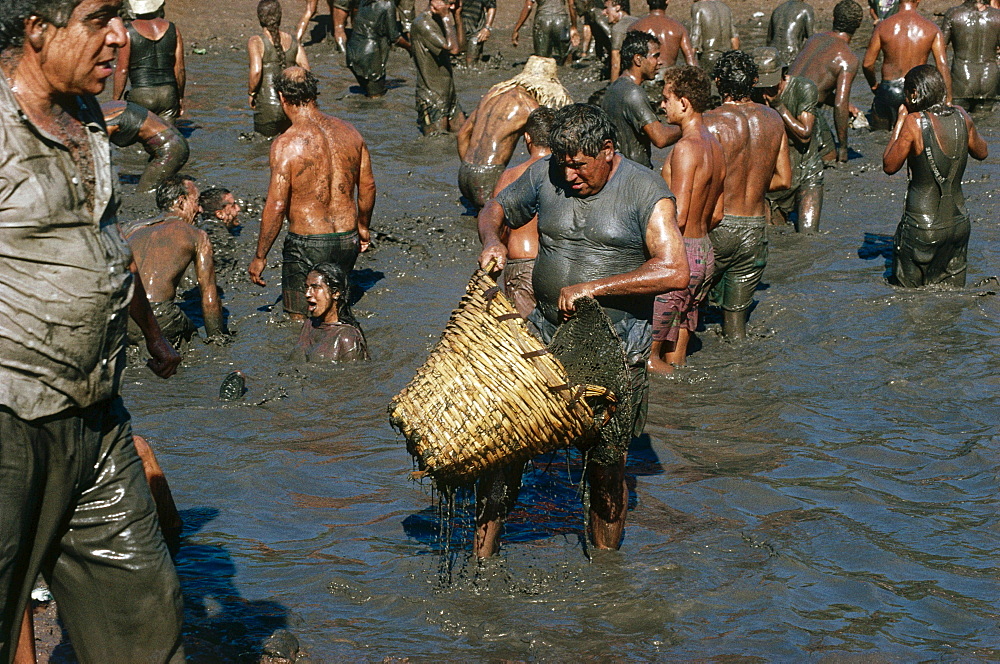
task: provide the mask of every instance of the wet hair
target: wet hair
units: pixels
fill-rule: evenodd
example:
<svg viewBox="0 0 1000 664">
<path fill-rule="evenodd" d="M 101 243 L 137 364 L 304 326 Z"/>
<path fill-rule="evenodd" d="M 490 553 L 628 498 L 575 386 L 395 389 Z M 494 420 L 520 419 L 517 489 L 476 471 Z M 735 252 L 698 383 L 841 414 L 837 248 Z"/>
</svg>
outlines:
<svg viewBox="0 0 1000 664">
<path fill-rule="evenodd" d="M 38 16 L 57 27 L 66 27 L 73 11 L 83 0 L 1 0 L 0 5 L 0 50 L 22 46 L 24 38 L 25 21 L 31 16 Z"/>
<path fill-rule="evenodd" d="M 626 13 L 631 14 L 630 4 L 630 0 L 610 0 L 611 4 L 617 6 Z"/>
<path fill-rule="evenodd" d="M 188 194 L 186 182 L 194 182 L 193 178 L 187 175 L 172 175 L 161 182 L 157 187 L 155 193 L 155 197 L 157 208 L 162 211 L 169 211 L 176 203 L 181 198 Z"/>
<path fill-rule="evenodd" d="M 281 69 L 284 69 L 286 65 L 285 58 L 285 52 L 281 45 L 280 28 L 282 17 L 282 8 L 279 0 L 260 0 L 257 6 L 257 15 L 260 25 L 267 32 L 273 46 L 278 53 Z"/>
<path fill-rule="evenodd" d="M 616 142 L 614 129 L 610 119 L 606 112 L 598 106 L 580 103 L 574 103 L 557 110 L 554 114 L 553 122 L 549 137 L 550 148 L 556 157 L 571 157 L 581 152 L 588 157 L 596 157 L 605 146 L 606 141 Z"/>
<path fill-rule="evenodd" d="M 666 10 L 668 0 L 648 0 L 648 7 L 649 11 L 660 10 Z"/>
<path fill-rule="evenodd" d="M 740 101 L 750 98 L 751 92 L 758 78 L 758 68 L 750 54 L 737 50 L 731 50 L 721 56 L 714 67 L 713 76 L 716 80 L 719 93 L 722 98 L 729 98 L 735 101 Z"/>
<path fill-rule="evenodd" d="M 281 72 L 275 82 L 275 88 L 282 96 L 287 103 L 294 106 L 301 106 L 315 101 L 318 96 L 318 79 L 310 71 L 296 67 L 289 67 Z"/>
<path fill-rule="evenodd" d="M 621 47 L 620 52 L 620 60 L 623 70 L 631 68 L 634 64 L 634 58 L 636 55 L 647 56 L 650 44 L 659 44 L 658 40 L 651 33 L 636 31 L 628 31 Z"/>
<path fill-rule="evenodd" d="M 226 204 L 224 200 L 227 195 L 231 194 L 231 191 L 222 187 L 212 187 L 201 192 L 199 198 L 199 205 L 202 207 L 204 215 L 209 217 L 214 216 L 215 212 L 224 208 Z"/>
<path fill-rule="evenodd" d="M 711 84 L 707 74 L 699 67 L 686 65 L 668 68 L 664 73 L 664 85 L 666 90 L 670 90 L 677 98 L 686 98 L 696 113 L 703 113 L 708 109 L 711 95 Z"/>
<path fill-rule="evenodd" d="M 350 288 L 348 275 L 343 268 L 334 263 L 326 262 L 314 265 L 309 272 L 316 272 L 320 277 L 324 285 L 332 291 L 337 291 L 341 295 L 337 300 L 337 312 L 339 321 L 360 328 L 359 324 L 353 315 L 350 306 Z"/>
<path fill-rule="evenodd" d="M 543 106 L 536 109 L 530 113 L 524 127 L 524 133 L 531 137 L 533 145 L 543 148 L 550 148 L 549 136 L 555 115 L 555 111 L 548 106 Z"/>
<path fill-rule="evenodd" d="M 949 114 L 952 110 L 946 103 L 946 89 L 943 77 L 935 66 L 925 64 L 914 67 L 905 75 L 903 89 L 905 104 L 909 112 L 927 111 L 937 114 Z"/>
<path fill-rule="evenodd" d="M 853 0 L 840 0 L 834 8 L 832 30 L 836 32 L 842 32 L 853 35 L 860 26 L 864 18 L 864 12 L 861 6 Z"/>
</svg>

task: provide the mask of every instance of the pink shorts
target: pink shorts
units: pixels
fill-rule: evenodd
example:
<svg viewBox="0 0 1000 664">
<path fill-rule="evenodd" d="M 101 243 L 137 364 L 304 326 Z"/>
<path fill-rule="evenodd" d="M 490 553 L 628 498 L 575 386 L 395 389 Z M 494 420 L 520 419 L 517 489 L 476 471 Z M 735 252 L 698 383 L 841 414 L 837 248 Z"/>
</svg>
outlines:
<svg viewBox="0 0 1000 664">
<path fill-rule="evenodd" d="M 653 319 L 653 341 L 676 341 L 681 328 L 694 332 L 698 325 L 698 308 L 707 295 L 707 286 L 714 270 L 714 255 L 710 239 L 706 236 L 701 238 L 684 238 L 685 249 L 690 270 L 690 279 L 688 288 L 669 292 L 655 297 Z"/>
</svg>

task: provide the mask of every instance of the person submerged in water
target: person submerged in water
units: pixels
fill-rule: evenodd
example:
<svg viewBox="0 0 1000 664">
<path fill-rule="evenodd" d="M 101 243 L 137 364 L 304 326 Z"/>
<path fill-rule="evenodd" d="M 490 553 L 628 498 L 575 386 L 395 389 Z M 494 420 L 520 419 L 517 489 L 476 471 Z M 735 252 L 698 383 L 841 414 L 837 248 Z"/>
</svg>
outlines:
<svg viewBox="0 0 1000 664">
<path fill-rule="evenodd" d="M 351 311 L 348 299 L 348 275 L 344 269 L 333 263 L 321 263 L 314 266 L 307 276 L 305 283 L 305 298 L 309 317 L 303 324 L 299 338 L 290 356 L 293 361 L 318 363 L 329 362 L 343 362 L 370 359 L 364 334 Z"/>
</svg>

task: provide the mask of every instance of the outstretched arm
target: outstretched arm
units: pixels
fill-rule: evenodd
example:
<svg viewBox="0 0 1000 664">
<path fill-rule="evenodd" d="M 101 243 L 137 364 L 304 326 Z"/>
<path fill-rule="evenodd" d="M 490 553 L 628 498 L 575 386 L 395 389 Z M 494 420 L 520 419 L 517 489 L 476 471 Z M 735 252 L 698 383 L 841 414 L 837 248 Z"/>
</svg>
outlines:
<svg viewBox="0 0 1000 664">
<path fill-rule="evenodd" d="M 850 102 L 849 98 L 851 85 L 856 74 L 856 60 L 853 69 L 846 65 L 839 75 L 836 86 L 834 112 L 835 127 L 837 132 L 838 145 L 837 162 L 844 162 L 848 161 L 848 149 L 847 145 L 848 125 L 850 118 Z"/>
<path fill-rule="evenodd" d="M 259 36 L 253 36 L 248 41 L 247 45 L 249 60 L 248 91 L 249 104 L 251 108 L 255 108 L 256 101 L 256 97 L 262 78 L 262 70 L 263 42 Z M 304 53 L 304 49 L 299 49 L 299 51 Z"/>
<path fill-rule="evenodd" d="M 259 286 L 266 286 L 266 282 L 260 277 L 266 265 L 266 257 L 278 235 L 286 216 L 291 194 L 290 181 L 291 174 L 289 160 L 284 156 L 285 142 L 281 137 L 272 144 L 270 158 L 271 178 L 266 201 L 261 218 L 261 226 L 256 253 L 249 266 L 248 271 L 251 281 Z"/>
<path fill-rule="evenodd" d="M 177 90 L 180 108 L 179 115 L 183 116 L 185 111 L 185 102 L 184 102 L 186 86 L 186 71 L 184 55 L 184 46 L 182 37 L 179 29 L 178 30 L 175 25 L 176 41 L 174 73 L 177 86 Z"/>
<path fill-rule="evenodd" d="M 652 144 L 659 148 L 663 148 L 674 144 L 680 139 L 682 132 L 679 126 L 675 125 L 665 124 L 658 121 L 648 123 L 648 124 L 642 127 L 643 132 L 649 137 Z"/>
<path fill-rule="evenodd" d="M 691 66 L 697 66 L 697 57 L 689 36 L 686 30 L 683 30 L 680 45 L 681 50 L 684 55 L 687 64 Z"/>
<path fill-rule="evenodd" d="M 775 166 L 775 170 L 770 183 L 768 191 L 770 192 L 788 189 L 791 185 L 792 179 L 792 174 L 788 146 L 787 134 L 783 132 L 781 138 L 779 150 Z"/>
<path fill-rule="evenodd" d="M 196 242 L 196 256 L 195 271 L 201 294 L 201 303 L 206 335 L 208 339 L 229 333 L 224 326 L 221 301 L 218 293 L 214 263 L 214 254 L 212 244 L 206 233 L 199 229 L 194 229 L 198 235 Z"/>
<path fill-rule="evenodd" d="M 358 184 L 358 222 L 357 222 L 361 251 L 366 251 L 370 243 L 370 224 L 376 197 L 376 187 L 372 170 L 369 150 L 363 143 Z"/>
<path fill-rule="evenodd" d="M 479 264 L 482 269 L 487 269 L 492 261 L 496 261 L 495 271 L 502 270 L 506 264 L 508 251 L 501 238 L 501 232 L 505 218 L 504 208 L 494 199 L 490 199 L 480 212 L 478 219 L 478 232 L 482 247 L 479 259 Z"/>
</svg>

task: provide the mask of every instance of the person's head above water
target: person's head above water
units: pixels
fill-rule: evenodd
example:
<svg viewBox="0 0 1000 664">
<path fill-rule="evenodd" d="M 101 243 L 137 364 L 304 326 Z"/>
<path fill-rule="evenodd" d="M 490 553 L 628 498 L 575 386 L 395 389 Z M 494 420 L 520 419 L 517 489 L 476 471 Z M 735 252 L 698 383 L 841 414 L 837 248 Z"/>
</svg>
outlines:
<svg viewBox="0 0 1000 664">
<path fill-rule="evenodd" d="M 555 112 L 549 139 L 554 161 L 562 168 L 563 178 L 573 194 L 579 196 L 588 196 L 598 193 L 609 180 L 616 149 L 614 128 L 606 112 L 599 107 L 590 104 L 576 103 L 563 107 Z"/>
<path fill-rule="evenodd" d="M 238 216 L 241 209 L 230 190 L 222 187 L 213 187 L 201 192 L 199 199 L 199 204 L 205 216 L 217 219 L 225 224 L 227 228 L 239 227 Z"/>
<path fill-rule="evenodd" d="M 853 0 L 841 0 L 834 8 L 832 30 L 836 32 L 842 32 L 852 36 L 860 26 L 864 18 L 864 11 L 861 6 Z"/>
<path fill-rule="evenodd" d="M 914 67 L 905 75 L 903 90 L 905 106 L 909 112 L 916 112 L 928 110 L 936 113 L 951 108 L 946 105 L 946 89 L 944 79 L 935 66 L 926 64 Z"/>
<path fill-rule="evenodd" d="M 753 58 L 750 54 L 737 50 L 731 50 L 721 56 L 714 67 L 713 76 L 716 81 L 719 93 L 723 100 L 738 101 L 748 100 L 758 79 L 758 70 Z"/>
<path fill-rule="evenodd" d="M 262 28 L 279 30 L 282 19 L 282 7 L 279 0 L 260 0 L 257 6 L 257 17 Z"/>
<path fill-rule="evenodd" d="M 649 33 L 638 31 L 628 31 L 620 49 L 621 66 L 624 70 L 633 72 L 643 80 L 652 80 L 657 73 L 660 63 L 660 45 L 658 39 Z"/>
<path fill-rule="evenodd" d="M 668 121 L 675 124 L 680 124 L 680 119 L 690 112 L 699 114 L 708 109 L 711 92 L 711 85 L 707 74 L 699 67 L 685 65 L 668 68 L 664 73 L 663 101 L 662 106 L 666 112 Z"/>
<path fill-rule="evenodd" d="M 305 283 L 305 291 L 308 315 L 315 321 L 323 323 L 345 323 L 357 326 L 357 322 L 353 316 L 348 300 L 349 290 L 347 273 L 339 266 L 333 263 L 321 263 L 314 266 L 308 274 Z"/>
<path fill-rule="evenodd" d="M 550 133 L 555 114 L 554 110 L 546 106 L 542 106 L 532 111 L 529 115 L 524 128 L 524 133 L 526 137 L 526 141 L 530 141 L 530 146 L 547 150 L 550 148 Z"/>
<path fill-rule="evenodd" d="M 156 203 L 159 210 L 176 214 L 186 221 L 191 222 L 199 210 L 199 193 L 193 178 L 187 175 L 178 175 L 168 176 L 157 188 L 155 194 Z"/>
<path fill-rule="evenodd" d="M 284 103 L 290 106 L 302 106 L 314 103 L 318 97 L 318 79 L 309 71 L 299 66 L 291 66 L 282 71 L 275 83 L 275 87 Z"/>
</svg>

